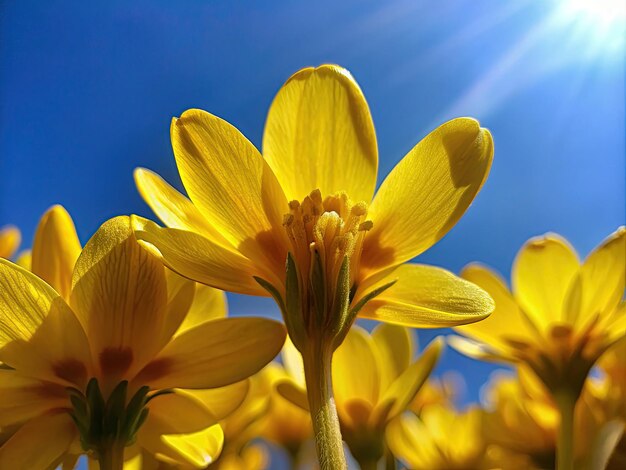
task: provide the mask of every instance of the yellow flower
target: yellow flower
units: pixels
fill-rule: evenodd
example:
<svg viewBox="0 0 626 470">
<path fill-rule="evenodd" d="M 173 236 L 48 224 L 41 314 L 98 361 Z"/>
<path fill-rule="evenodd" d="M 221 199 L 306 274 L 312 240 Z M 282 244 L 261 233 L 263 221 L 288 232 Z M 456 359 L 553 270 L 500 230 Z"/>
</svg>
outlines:
<svg viewBox="0 0 626 470">
<path fill-rule="evenodd" d="M 0 228 L 0 258 L 11 258 L 18 248 L 20 244 L 21 240 L 21 235 L 19 229 L 11 225 Z"/>
<path fill-rule="evenodd" d="M 442 269 L 405 263 L 433 245 L 459 220 L 483 184 L 491 166 L 493 147 L 492 136 L 473 119 L 458 118 L 441 125 L 414 147 L 385 179 L 374 199 L 378 162 L 376 137 L 368 105 L 358 85 L 347 70 L 332 64 L 298 71 L 280 89 L 269 110 L 263 140 L 263 156 L 234 126 L 204 111 L 191 109 L 171 121 L 171 140 L 179 172 L 190 200 L 153 173 L 140 168 L 134 173 L 140 193 L 169 229 L 144 220 L 136 228 L 139 238 L 156 246 L 166 265 L 183 276 L 217 288 L 245 294 L 272 296 L 280 307 L 291 340 L 304 357 L 315 434 L 323 466 L 345 467 L 337 421 L 333 406 L 329 368 L 334 350 L 344 339 L 357 314 L 362 317 L 412 326 L 437 327 L 464 324 L 484 319 L 493 309 L 492 300 L 482 290 Z"/>
<path fill-rule="evenodd" d="M 426 348 L 417 360 L 412 359 L 417 348 L 410 330 L 397 325 L 381 324 L 375 328 L 371 334 L 359 326 L 354 326 L 334 355 L 332 364 L 336 403 L 342 434 L 355 459 L 365 468 L 369 468 L 388 454 L 385 444 L 385 429 L 390 421 L 408 408 L 435 366 L 444 343 L 439 337 Z M 282 354 L 293 380 L 278 385 L 278 390 L 295 403 L 307 407 L 302 361 L 296 350 L 287 342 Z"/>
<path fill-rule="evenodd" d="M 621 301 L 624 293 L 626 262 L 626 230 L 622 227 L 610 236 L 581 263 L 576 253 L 566 240 L 554 233 L 529 240 L 518 253 L 512 272 L 512 294 L 498 275 L 482 265 L 470 265 L 463 270 L 462 276 L 485 289 L 496 300 L 496 309 L 486 321 L 461 327 L 456 330 L 476 342 L 456 337 L 451 338 L 453 346 L 473 357 L 527 364 L 553 393 L 563 387 L 581 390 L 590 368 L 605 350 L 626 334 L 626 316 Z"/>
<path fill-rule="evenodd" d="M 420 418 L 409 412 L 398 417 L 388 425 L 387 436 L 387 442 L 392 452 L 409 468 L 417 470 L 476 470 L 492 468 L 488 463 L 488 459 L 485 453 L 486 447 L 481 431 L 483 414 L 481 409 L 474 406 L 459 414 L 454 409 L 439 405 L 434 405 L 423 408 Z"/>
<path fill-rule="evenodd" d="M 260 436 L 271 443 L 284 449 L 292 464 L 290 468 L 298 468 L 302 452 L 307 445 L 313 441 L 312 425 L 309 413 L 280 394 L 277 389 L 278 385 L 290 380 L 292 375 L 280 364 L 274 362 L 265 367 L 260 374 L 266 375 L 271 386 L 269 397 L 269 405 L 262 421 Z"/>
<path fill-rule="evenodd" d="M 167 271 L 155 255 L 141 246 L 135 239 L 130 217 L 118 217 L 106 222 L 89 241 L 76 260 L 70 285 L 66 277 L 76 250 L 65 249 L 74 232 L 69 218 L 61 208 L 54 208 L 44 218 L 38 230 L 33 248 L 33 269 L 49 279 L 63 295 L 34 274 L 6 260 L 0 260 L 0 360 L 5 366 L 0 372 L 0 427 L 17 429 L 0 449 L 0 468 L 48 468 L 66 459 L 71 463 L 81 451 L 100 460 L 102 470 L 122 467 L 125 446 L 129 457 L 140 450 L 188 465 L 202 466 L 219 453 L 221 429 L 216 424 L 225 407 L 209 408 L 185 389 L 210 389 L 228 386 L 220 395 L 236 399 L 237 383 L 260 369 L 279 351 L 284 339 L 284 328 L 276 322 L 255 318 L 222 318 L 206 321 L 192 313 L 195 284 Z M 208 428 L 219 445 L 213 447 L 214 456 L 185 446 L 185 436 Z"/>
<path fill-rule="evenodd" d="M 448 371 L 440 378 L 431 377 L 424 383 L 419 392 L 412 401 L 408 409 L 419 415 L 422 409 L 435 404 L 451 407 L 466 388 L 465 381 L 461 375 L 453 371 Z"/>
<path fill-rule="evenodd" d="M 189 110 L 172 120 L 171 139 L 179 171 L 190 201 L 149 170 L 137 169 L 135 176 L 140 193 L 170 230 L 148 223 L 139 229 L 139 236 L 157 246 L 169 267 L 187 277 L 224 290 L 254 295 L 269 295 L 255 279 L 263 279 L 275 289 L 281 307 L 290 310 L 285 263 L 289 252 L 296 272 L 303 318 L 286 317 L 292 339 L 298 347 L 304 330 L 317 321 L 327 323 L 326 327 L 338 329 L 346 319 L 338 317 L 333 300 L 342 286 L 336 283 L 346 258 L 351 307 L 357 307 L 385 277 L 398 282 L 360 310 L 363 317 L 416 326 L 447 326 L 475 321 L 488 315 L 492 308 L 491 300 L 478 289 L 440 269 L 417 265 L 398 266 L 428 249 L 458 221 L 486 179 L 493 155 L 492 136 L 473 119 L 459 118 L 442 125 L 417 144 L 386 178 L 372 203 L 378 162 L 375 133 L 366 100 L 350 73 L 337 66 L 328 65 L 300 70 L 283 85 L 269 110 L 263 142 L 264 157 L 233 125 L 201 110 Z M 309 283 L 320 283 L 325 298 L 317 298 L 309 287 Z"/>
<path fill-rule="evenodd" d="M 512 272 L 512 294 L 500 277 L 487 268 L 479 265 L 471 265 L 464 269 L 462 276 L 480 286 L 492 295 L 496 303 L 496 310 L 488 319 L 480 323 L 459 327 L 457 331 L 470 338 L 450 337 L 450 344 L 467 355 L 481 359 L 497 360 L 526 365 L 539 377 L 554 398 L 561 414 L 559 453 L 559 470 L 573 468 L 573 436 L 574 408 L 591 367 L 610 346 L 626 335 L 626 317 L 622 300 L 624 294 L 626 273 L 626 229 L 622 227 L 612 234 L 581 263 L 576 253 L 566 240 L 554 233 L 529 240 L 518 253 Z"/>
</svg>

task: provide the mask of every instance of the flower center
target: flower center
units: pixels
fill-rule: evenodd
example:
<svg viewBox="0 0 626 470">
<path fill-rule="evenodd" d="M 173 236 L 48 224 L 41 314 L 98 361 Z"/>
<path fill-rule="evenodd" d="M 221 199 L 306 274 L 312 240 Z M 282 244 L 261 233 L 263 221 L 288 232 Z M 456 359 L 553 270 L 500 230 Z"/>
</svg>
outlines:
<svg viewBox="0 0 626 470">
<path fill-rule="evenodd" d="M 293 261 L 293 269 L 297 278 L 298 306 L 305 329 L 318 328 L 331 328 L 337 321 L 338 312 L 346 309 L 351 299 L 352 290 L 358 270 L 365 234 L 374 225 L 366 218 L 368 206 L 365 202 L 353 203 L 344 192 L 322 198 L 320 190 L 316 188 L 301 202 L 293 200 L 289 204 L 289 213 L 284 215 L 283 224 L 291 244 L 287 275 L 288 291 L 287 297 L 293 296 L 294 283 L 290 283 L 289 263 Z"/>
<path fill-rule="evenodd" d="M 345 257 L 349 258 L 351 281 L 351 286 L 357 271 L 365 233 L 373 227 L 372 221 L 366 220 L 368 205 L 364 202 L 353 203 L 344 192 L 334 194 L 323 199 L 320 190 L 316 188 L 301 202 L 294 200 L 289 203 L 290 212 L 284 215 L 283 224 L 292 245 L 292 251 L 298 270 L 305 281 L 312 269 L 318 255 L 328 284 L 334 284 Z"/>
</svg>

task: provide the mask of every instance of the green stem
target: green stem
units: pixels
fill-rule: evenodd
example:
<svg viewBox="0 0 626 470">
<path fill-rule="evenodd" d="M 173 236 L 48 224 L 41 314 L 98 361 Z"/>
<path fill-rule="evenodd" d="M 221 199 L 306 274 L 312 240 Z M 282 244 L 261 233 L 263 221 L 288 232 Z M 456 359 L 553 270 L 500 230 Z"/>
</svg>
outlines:
<svg viewBox="0 0 626 470">
<path fill-rule="evenodd" d="M 100 470 L 123 470 L 124 464 L 124 452 L 125 446 L 121 443 L 117 442 L 113 442 L 108 445 L 103 446 L 100 452 L 98 452 L 98 461 Z"/>
<path fill-rule="evenodd" d="M 331 367 L 333 351 L 329 346 L 319 344 L 315 341 L 310 341 L 308 347 L 304 352 L 303 359 L 308 398 L 317 452 L 321 470 L 345 470 L 347 467 L 336 407 L 333 396 Z"/>
<path fill-rule="evenodd" d="M 575 393 L 571 393 L 568 389 L 564 391 L 555 392 L 554 396 L 560 415 L 560 421 L 557 445 L 557 455 L 556 466 L 557 470 L 574 470 L 574 413 L 577 397 Z"/>
</svg>

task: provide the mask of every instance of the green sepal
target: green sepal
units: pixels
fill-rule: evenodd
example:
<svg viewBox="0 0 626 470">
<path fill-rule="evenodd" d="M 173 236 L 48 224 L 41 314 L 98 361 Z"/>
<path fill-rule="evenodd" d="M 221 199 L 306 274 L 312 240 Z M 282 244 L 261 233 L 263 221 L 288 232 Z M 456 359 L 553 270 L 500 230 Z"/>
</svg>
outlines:
<svg viewBox="0 0 626 470">
<path fill-rule="evenodd" d="M 306 338 L 306 332 L 303 317 L 302 301 L 300 293 L 300 286 L 298 273 L 296 265 L 291 253 L 288 253 L 286 264 L 286 290 L 285 313 L 285 322 L 290 338 L 298 350 L 300 350 Z"/>
<path fill-rule="evenodd" d="M 337 337 L 335 347 L 338 347 L 344 340 L 351 326 L 359 312 L 367 302 L 371 300 L 389 288 L 397 282 L 397 279 L 383 285 L 378 288 L 371 291 L 367 294 L 354 306 L 350 309 L 346 316 L 346 321 L 345 325 L 349 325 L 343 329 Z"/>
<path fill-rule="evenodd" d="M 106 404 L 105 412 L 104 427 L 103 431 L 105 435 L 121 437 L 122 425 L 125 415 L 125 404 L 128 385 L 128 381 L 124 380 L 124 381 L 119 382 L 112 392 Z"/>
<path fill-rule="evenodd" d="M 283 300 L 279 292 L 271 283 L 266 280 L 262 278 L 257 276 L 253 276 L 254 280 L 262 287 L 271 295 L 278 305 L 284 316 L 285 314 L 285 305 Z"/>
<path fill-rule="evenodd" d="M 315 310 L 316 323 L 318 328 L 322 326 L 327 315 L 327 298 L 325 274 L 318 250 L 313 250 L 313 261 L 310 276 L 311 291 L 312 291 Z"/>
<path fill-rule="evenodd" d="M 344 330 L 347 332 L 352 324 L 349 318 L 350 290 L 350 264 L 349 259 L 346 255 L 342 262 L 337 278 L 335 295 L 333 300 L 330 324 L 332 328 L 334 347 L 338 347 L 342 340 L 337 342 L 336 338 L 341 337 L 345 337 Z"/>
</svg>

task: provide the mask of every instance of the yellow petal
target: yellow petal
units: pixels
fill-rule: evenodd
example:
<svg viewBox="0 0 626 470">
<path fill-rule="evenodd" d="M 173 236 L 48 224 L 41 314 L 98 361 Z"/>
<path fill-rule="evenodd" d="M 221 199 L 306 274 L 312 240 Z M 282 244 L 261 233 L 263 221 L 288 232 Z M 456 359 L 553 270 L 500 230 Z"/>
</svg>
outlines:
<svg viewBox="0 0 626 470">
<path fill-rule="evenodd" d="M 175 390 L 175 392 L 158 396 L 151 400 L 148 405 L 151 426 L 158 429 L 160 434 L 168 434 L 191 433 L 200 431 L 217 423 L 217 419 L 203 403 L 193 395 L 182 390 Z"/>
<path fill-rule="evenodd" d="M 488 294 L 473 284 L 466 281 L 443 269 L 426 265 L 406 264 L 397 268 L 388 278 L 381 280 L 378 284 L 382 285 L 394 279 L 398 279 L 395 284 L 367 303 L 359 313 L 359 317 L 408 326 L 426 328 L 455 326 L 475 322 L 487 317 L 493 310 L 495 304 Z M 358 301 L 361 294 L 357 293 L 357 297 L 354 302 Z M 371 289 L 376 289 L 376 283 Z"/>
<path fill-rule="evenodd" d="M 129 217 L 121 216 L 105 222 L 88 242 L 76 263 L 71 296 L 71 305 L 79 317 L 89 337 L 94 357 L 99 358 L 100 370 L 104 376 L 119 377 L 137 370 L 163 346 L 160 335 L 165 321 L 167 302 L 167 289 L 164 268 L 159 259 L 141 246 L 135 238 Z"/>
<path fill-rule="evenodd" d="M 196 432 L 186 433 L 167 434 L 168 429 L 172 428 L 171 418 L 167 416 L 169 411 L 164 408 L 162 413 L 157 414 L 149 413 L 146 421 L 139 432 L 137 441 L 140 446 L 153 456 L 158 458 L 162 466 L 166 468 L 170 465 L 174 468 L 204 468 L 220 454 L 223 443 L 223 433 L 219 425 L 214 425 Z M 146 461 L 152 461 L 149 456 Z"/>
<path fill-rule="evenodd" d="M 586 258 L 579 273 L 580 278 L 581 294 L 579 311 L 570 314 L 582 324 L 593 319 L 596 315 L 605 316 L 611 313 L 618 305 L 624 294 L 626 270 L 626 228 L 622 227 L 611 235 Z"/>
<path fill-rule="evenodd" d="M 486 267 L 478 264 L 472 264 L 465 267 L 461 273 L 462 277 L 484 289 L 495 300 L 495 309 L 492 314 L 483 320 L 472 324 L 457 327 L 457 332 L 488 344 L 501 351 L 507 351 L 507 339 L 520 340 L 533 343 L 537 341 L 537 328 L 518 306 L 509 291 L 505 283 L 500 276 Z"/>
<path fill-rule="evenodd" d="M 555 234 L 547 234 L 541 237 L 531 238 L 520 250 L 513 265 L 512 274 L 512 285 L 516 300 L 525 312 L 541 330 L 548 328 L 550 324 L 566 320 L 566 298 L 570 285 L 580 268 L 580 264 L 576 253 L 566 240 Z"/>
<path fill-rule="evenodd" d="M 44 387 L 41 381 L 23 376 L 13 370 L 0 369 L 0 395 L 2 399 L 0 403 L 0 429 L 5 429 L 9 426 L 21 423 L 55 409 L 61 408 L 68 405 L 68 400 L 64 393 L 64 389 L 61 385 L 56 388 L 59 394 L 51 393 L 46 395 L 45 391 L 56 391 L 52 386 Z"/>
<path fill-rule="evenodd" d="M 0 469 L 40 469 L 55 468 L 61 461 L 76 436 L 76 427 L 69 415 L 65 412 L 39 417 L 28 422 L 15 433 L 0 449 Z"/>
<path fill-rule="evenodd" d="M 408 367 L 413 355 L 413 349 L 414 341 L 412 333 L 409 329 L 398 325 L 394 325 L 386 323 L 381 323 L 372 332 L 372 337 L 376 347 L 376 353 L 380 360 L 381 367 L 380 374 L 381 389 L 384 390 Z"/>
<path fill-rule="evenodd" d="M 50 286 L 30 272 L 4 259 L 0 259 L 0 361 L 26 374 L 51 381 L 65 380 L 77 385 L 84 380 L 91 367 L 91 360 L 87 338 L 77 318 L 62 298 Z"/>
<path fill-rule="evenodd" d="M 469 206 L 486 179 L 493 157 L 493 140 L 488 130 L 480 127 L 478 122 L 469 118 L 458 118 L 445 123 L 428 135 L 409 152 L 384 180 L 370 208 L 369 218 L 373 221 L 373 229 L 365 236 L 362 260 L 363 266 L 369 270 L 377 271 L 409 260 L 423 252 L 444 236 L 457 222 Z"/>
<path fill-rule="evenodd" d="M 182 276 L 217 288 L 236 293 L 261 296 L 270 295 L 255 281 L 253 276 L 258 276 L 277 284 L 277 280 L 266 272 L 258 269 L 249 259 L 238 253 L 229 251 L 202 236 L 192 232 L 176 229 L 165 229 L 145 219 L 134 216 L 132 218 L 137 238 L 154 246 L 160 253 L 166 266 Z"/>
<path fill-rule="evenodd" d="M 323 65 L 316 68 L 305 68 L 293 75 L 282 87 L 272 103 L 267 119 L 263 141 L 263 154 L 282 185 L 289 200 L 301 200 L 314 189 L 320 189 L 323 195 L 329 195 L 344 190 L 352 200 L 370 202 L 375 188 L 378 161 L 376 136 L 368 105 L 357 83 L 347 70 L 335 65 Z"/>
<path fill-rule="evenodd" d="M 179 462 L 183 462 L 198 468 L 205 468 L 217 459 L 221 453 L 224 441 L 224 434 L 220 425 L 214 425 L 207 429 L 193 434 L 166 435 L 162 437 L 164 443 L 168 445 L 173 451 L 165 454 Z"/>
<path fill-rule="evenodd" d="M 250 389 L 250 381 L 248 379 L 225 386 L 217 388 L 200 390 L 188 390 L 187 392 L 202 402 L 217 420 L 222 420 L 238 409 L 245 399 Z"/>
<path fill-rule="evenodd" d="M 56 204 L 44 214 L 39 223 L 35 236 L 32 249 L 31 268 L 32 272 L 50 284 L 64 299 L 69 299 L 73 268 L 81 251 L 81 247 L 74 224 L 70 216 L 62 206 Z"/>
<path fill-rule="evenodd" d="M 28 270 L 31 270 L 32 262 L 32 254 L 31 250 L 25 250 L 21 252 L 20 252 L 15 262 L 15 263 L 24 268 Z"/>
<path fill-rule="evenodd" d="M 258 371 L 276 356 L 284 342 L 286 334 L 283 324 L 270 320 L 261 318 L 242 318 L 219 319 L 204 323 L 181 334 L 165 347 L 155 360 L 146 366 L 137 379 L 138 383 L 148 384 L 155 388 L 211 388 L 220 387 L 243 380 Z"/>
<path fill-rule="evenodd" d="M 143 168 L 137 168 L 134 173 L 135 182 L 142 197 L 152 210 L 167 227 L 183 229 L 201 234 L 218 244 L 232 251 L 236 250 L 224 237 L 201 213 L 188 198 L 183 195 L 162 179 L 158 174 Z"/>
<path fill-rule="evenodd" d="M 224 318 L 227 314 L 227 305 L 226 294 L 220 290 L 196 283 L 195 286 L 195 292 L 193 301 L 183 322 L 177 332 L 179 334 L 204 322 L 220 318 Z"/>
<path fill-rule="evenodd" d="M 234 127 L 225 121 L 204 111 L 192 109 L 184 112 L 180 118 L 172 120 L 171 131 L 172 145 L 182 181 L 192 201 L 205 217 L 235 246 L 249 258 L 284 270 L 288 240 L 282 225 L 283 215 L 288 212 L 287 202 L 282 189 L 272 171 L 255 147 Z"/>
<path fill-rule="evenodd" d="M 342 412 L 348 402 L 355 399 L 361 399 L 373 406 L 378 401 L 380 385 L 379 359 L 376 355 L 376 347 L 370 335 L 362 328 L 355 325 L 350 330 L 343 343 L 338 347 L 333 356 L 332 368 L 334 389 L 338 412 Z"/>
<path fill-rule="evenodd" d="M 0 229 L 0 258 L 10 258 L 15 252 L 18 248 L 20 244 L 21 240 L 21 235 L 20 230 L 13 226 L 5 226 Z"/>
<path fill-rule="evenodd" d="M 440 337 L 434 339 L 425 349 L 418 360 L 414 362 L 411 366 L 406 368 L 403 372 L 384 392 L 381 399 L 373 412 L 373 416 L 371 422 L 376 426 L 383 427 L 385 423 L 407 409 L 408 406 L 428 378 L 435 366 L 445 345 L 442 337 Z"/>
<path fill-rule="evenodd" d="M 475 359 L 485 361 L 493 361 L 497 362 L 502 361 L 509 362 L 513 362 L 513 357 L 494 349 L 485 343 L 477 342 L 471 339 L 460 336 L 451 335 L 447 337 L 447 344 L 462 354 Z"/>
</svg>

